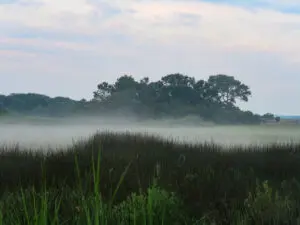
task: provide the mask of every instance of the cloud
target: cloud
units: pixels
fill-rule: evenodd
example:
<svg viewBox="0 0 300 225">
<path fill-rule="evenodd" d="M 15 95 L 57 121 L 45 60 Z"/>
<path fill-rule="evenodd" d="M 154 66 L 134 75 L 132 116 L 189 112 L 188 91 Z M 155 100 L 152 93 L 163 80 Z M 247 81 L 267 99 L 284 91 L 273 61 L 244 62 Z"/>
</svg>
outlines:
<svg viewBox="0 0 300 225">
<path fill-rule="evenodd" d="M 13 50 L 0 50 L 0 56 L 9 58 L 14 59 L 14 57 L 33 57 L 36 55 L 33 53 L 27 53 L 23 51 Z"/>
<path fill-rule="evenodd" d="M 300 11 L 300 2 L 296 0 L 284 0 L 286 1 L 280 0 L 253 0 L 249 1 L 231 0 L 202 0 L 205 2 L 215 3 L 227 5 L 233 5 L 250 9 L 260 8 L 263 9 L 271 9 L 283 12 L 295 13 L 299 13 Z"/>
<path fill-rule="evenodd" d="M 243 3 L 235 1 L 203 1 L 165 0 L 161 1 L 87 0 L 21 0 L 9 2 L 5 0 L 5 4 L 0 4 L 0 78 L 4 80 L 0 87 L 4 93 L 30 90 L 52 95 L 66 95 L 77 98 L 90 97 L 97 83 L 104 79 L 111 81 L 123 73 L 131 73 L 137 77 L 148 76 L 154 79 L 158 79 L 167 73 L 180 72 L 199 78 L 218 73 L 228 73 L 250 85 L 253 92 L 253 100 L 242 106 L 259 112 L 272 111 L 281 112 L 300 113 L 300 108 L 288 96 L 300 96 L 300 92 L 297 86 L 300 56 L 300 13 L 289 13 L 287 9 L 300 7 L 298 1 L 261 0 L 249 1 Z M 21 80 L 21 85 L 14 85 L 13 78 Z M 287 97 L 288 101 L 276 101 Z M 72 85 L 67 84 L 72 79 Z"/>
<path fill-rule="evenodd" d="M 153 2 L 147 1 L 143 2 L 133 1 L 115 1 L 109 4 L 104 2 L 96 4 L 83 0 L 72 1 L 68 0 L 61 1 L 55 0 L 23 0 L 16 4 L 0 6 L 0 21 L 10 23 L 21 24 L 26 27 L 44 29 L 50 29 L 64 33 L 78 35 L 84 34 L 98 36 L 108 33 L 120 34 L 123 36 L 133 38 L 136 42 L 155 41 L 164 44 L 176 44 L 180 41 L 190 42 L 192 47 L 197 40 L 209 42 L 222 47 L 229 47 L 254 50 L 293 53 L 299 52 L 300 45 L 297 41 L 299 37 L 300 15 L 287 14 L 272 10 L 258 9 L 254 11 L 235 6 L 191 1 L 169 1 Z M 103 8 L 115 12 L 110 17 L 105 14 Z M 27 1 L 28 5 L 23 6 Z"/>
</svg>

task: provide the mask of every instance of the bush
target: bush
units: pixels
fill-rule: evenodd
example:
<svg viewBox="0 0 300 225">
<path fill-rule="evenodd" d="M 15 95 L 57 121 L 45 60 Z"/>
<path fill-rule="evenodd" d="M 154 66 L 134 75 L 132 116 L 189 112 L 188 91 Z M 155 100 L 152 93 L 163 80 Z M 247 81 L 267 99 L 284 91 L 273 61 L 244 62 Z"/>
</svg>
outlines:
<svg viewBox="0 0 300 225">
<path fill-rule="evenodd" d="M 146 194 L 138 194 L 134 193 L 129 196 L 125 201 L 114 207 L 113 211 L 115 216 L 117 220 L 116 224 L 168 224 L 182 224 L 186 218 L 185 219 L 184 213 L 181 202 L 177 196 L 173 193 L 170 193 L 156 186 L 151 186 L 148 190 Z"/>
<path fill-rule="evenodd" d="M 254 193 L 249 193 L 247 198 L 245 200 L 245 206 L 246 214 L 251 222 L 255 224 L 289 224 L 293 218 L 294 214 L 295 206 L 294 202 L 287 196 L 281 196 L 277 190 L 273 190 L 273 188 L 269 185 L 268 181 L 265 181 L 261 184 L 258 183 L 256 189 Z"/>
</svg>

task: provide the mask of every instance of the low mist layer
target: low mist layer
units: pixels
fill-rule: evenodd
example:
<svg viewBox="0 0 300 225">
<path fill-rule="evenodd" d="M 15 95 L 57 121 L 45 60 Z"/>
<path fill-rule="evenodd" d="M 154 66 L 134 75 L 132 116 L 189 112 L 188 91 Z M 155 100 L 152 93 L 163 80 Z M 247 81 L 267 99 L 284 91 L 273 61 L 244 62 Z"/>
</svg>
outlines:
<svg viewBox="0 0 300 225">
<path fill-rule="evenodd" d="M 87 118 L 82 117 L 78 118 L 61 118 L 57 119 L 51 118 L 16 118 L 8 120 L 3 120 L 0 124 L 0 144 L 10 145 L 14 144 L 18 144 L 25 147 L 37 148 L 42 147 L 52 147 L 50 148 L 62 147 L 71 144 L 75 141 L 86 138 L 98 131 L 103 131 L 145 133 L 171 139 L 178 141 L 182 141 L 191 143 L 202 142 L 211 142 L 228 145 L 235 144 L 240 144 L 244 145 L 253 144 L 265 144 L 281 142 L 299 142 L 300 138 L 300 129 L 296 126 L 270 125 L 238 126 L 218 126 L 211 124 L 197 124 L 193 121 L 183 121 L 161 120 L 139 122 L 128 118 Z"/>
</svg>

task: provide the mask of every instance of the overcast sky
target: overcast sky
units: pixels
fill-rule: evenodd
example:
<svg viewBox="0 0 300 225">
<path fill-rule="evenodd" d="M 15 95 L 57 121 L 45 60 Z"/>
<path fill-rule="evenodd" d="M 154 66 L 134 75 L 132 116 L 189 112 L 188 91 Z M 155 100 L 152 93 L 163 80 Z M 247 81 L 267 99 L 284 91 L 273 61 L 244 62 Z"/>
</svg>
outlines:
<svg viewBox="0 0 300 225">
<path fill-rule="evenodd" d="M 35 92 L 52 96 L 67 96 L 75 99 L 90 98 L 98 83 L 105 81 L 113 82 L 117 77 L 125 73 L 130 74 L 139 79 L 147 75 L 152 80 L 156 80 L 165 75 L 178 72 L 200 79 L 205 79 L 210 75 L 221 73 L 231 75 L 250 86 L 253 95 L 249 102 L 240 106 L 258 113 L 271 112 L 281 114 L 300 114 L 300 0 L 223 0 L 201 1 L 197 0 L 83 0 L 0 0 L 0 92 L 4 94 L 26 92 Z"/>
</svg>

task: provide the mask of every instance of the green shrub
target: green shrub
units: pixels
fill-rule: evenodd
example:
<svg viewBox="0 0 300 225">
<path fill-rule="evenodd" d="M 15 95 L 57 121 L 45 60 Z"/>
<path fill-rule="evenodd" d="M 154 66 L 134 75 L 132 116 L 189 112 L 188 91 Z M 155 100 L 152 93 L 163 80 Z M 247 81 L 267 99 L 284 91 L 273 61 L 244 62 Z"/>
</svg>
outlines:
<svg viewBox="0 0 300 225">
<path fill-rule="evenodd" d="M 289 196 L 281 196 L 278 191 L 273 189 L 269 184 L 268 181 L 265 181 L 261 184 L 258 183 L 256 189 L 254 193 L 249 193 L 247 198 L 245 200 L 245 212 L 248 217 L 250 221 L 254 222 L 256 224 L 289 224 L 290 221 L 293 215 L 294 206 L 295 206 L 293 201 L 289 199 Z"/>
<path fill-rule="evenodd" d="M 168 192 L 154 185 L 148 189 L 146 194 L 138 194 L 134 193 L 130 195 L 127 199 L 113 208 L 113 212 L 118 224 L 122 225 L 131 224 L 147 224 L 151 225 L 156 224 L 181 224 L 185 219 L 184 212 L 183 214 L 182 204 L 178 197 L 173 193 Z"/>
</svg>

